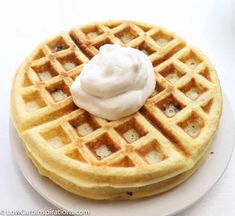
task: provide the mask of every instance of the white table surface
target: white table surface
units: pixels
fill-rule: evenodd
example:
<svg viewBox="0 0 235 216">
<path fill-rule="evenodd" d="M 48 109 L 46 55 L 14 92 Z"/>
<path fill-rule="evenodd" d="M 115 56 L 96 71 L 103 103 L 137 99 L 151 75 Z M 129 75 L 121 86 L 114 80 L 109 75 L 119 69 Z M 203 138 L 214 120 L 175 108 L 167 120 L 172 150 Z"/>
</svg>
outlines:
<svg viewBox="0 0 235 216">
<path fill-rule="evenodd" d="M 201 0 L 193 1 L 180 0 L 176 1 L 165 0 L 160 1 L 148 0 L 141 1 L 121 0 L 116 1 L 106 0 L 98 0 L 94 1 L 88 0 L 63 0 L 59 1 L 53 0 L 49 1 L 45 0 L 34 1 L 26 0 L 16 1 L 11 0 L 0 2 L 0 69 L 1 73 L 0 84 L 0 170 L 1 174 L 0 183 L 0 209 L 13 210 L 28 209 L 56 209 L 33 190 L 21 174 L 16 165 L 10 147 L 8 130 L 9 118 L 9 93 L 12 79 L 15 71 L 21 62 L 28 54 L 39 42 L 48 37 L 77 25 L 99 20 L 118 19 L 129 19 L 147 22 L 163 26 L 176 32 L 184 38 L 191 44 L 195 45 L 206 53 L 212 61 L 218 72 L 221 82 L 223 90 L 228 97 L 235 114 L 235 1 L 223 0 L 225 1 L 213 0 L 205 1 Z M 178 215 L 186 216 L 215 216 L 220 215 L 231 216 L 235 215 L 235 155 L 234 153 L 232 159 L 228 168 L 220 182 L 201 200 L 189 209 Z"/>
</svg>

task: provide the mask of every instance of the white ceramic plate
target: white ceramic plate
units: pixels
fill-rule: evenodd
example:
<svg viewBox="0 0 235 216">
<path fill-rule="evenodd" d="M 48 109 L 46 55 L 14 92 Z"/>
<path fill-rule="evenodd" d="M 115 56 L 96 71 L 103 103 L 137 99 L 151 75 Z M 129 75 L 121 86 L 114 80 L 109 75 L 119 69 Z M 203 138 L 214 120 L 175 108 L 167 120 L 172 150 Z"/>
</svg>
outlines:
<svg viewBox="0 0 235 216">
<path fill-rule="evenodd" d="M 192 205 L 206 194 L 218 181 L 224 172 L 229 162 L 235 141 L 235 125 L 231 108 L 226 97 L 224 95 L 224 104 L 221 122 L 217 135 L 215 139 L 210 153 L 206 161 L 197 172 L 184 183 L 176 188 L 164 194 L 152 197 L 134 201 L 93 201 L 76 196 L 62 189 L 46 178 L 39 175 L 36 169 L 26 155 L 21 141 L 17 134 L 17 133 L 12 124 L 10 124 L 10 134 L 12 147 L 16 161 L 21 171 L 33 188 L 47 200 L 59 208 L 62 209 L 74 211 L 79 210 L 89 210 L 90 214 L 98 216 L 110 215 L 114 216 L 118 215 L 127 216 L 138 216 L 142 215 L 155 216 L 172 215 L 181 211 Z"/>
</svg>

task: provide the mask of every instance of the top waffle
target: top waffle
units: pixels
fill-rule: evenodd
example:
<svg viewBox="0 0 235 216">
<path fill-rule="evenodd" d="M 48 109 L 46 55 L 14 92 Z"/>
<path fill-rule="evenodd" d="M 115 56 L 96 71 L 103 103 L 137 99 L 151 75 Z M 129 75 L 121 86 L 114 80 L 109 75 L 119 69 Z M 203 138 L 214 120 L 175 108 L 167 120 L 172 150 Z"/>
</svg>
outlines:
<svg viewBox="0 0 235 216">
<path fill-rule="evenodd" d="M 79 177 L 79 185 L 103 185 L 107 184 L 112 187 L 127 187 L 135 185 L 140 186 L 171 178 L 190 169 L 200 160 L 209 144 L 217 128 L 220 117 L 222 102 L 219 82 L 215 70 L 208 60 L 200 51 L 187 45 L 184 40 L 173 33 L 156 26 L 127 21 L 97 23 L 76 28 L 67 33 L 63 33 L 40 44 L 30 56 L 26 59 L 17 72 L 13 84 L 11 99 L 11 110 L 14 123 L 28 150 L 42 167 L 75 183 Z M 128 117 L 115 121 L 107 121 L 92 115 L 74 105 L 69 89 L 73 81 L 79 74 L 84 64 L 99 52 L 100 45 L 118 43 L 122 45 L 139 49 L 148 55 L 155 69 L 156 81 L 156 89 L 140 111 Z"/>
</svg>

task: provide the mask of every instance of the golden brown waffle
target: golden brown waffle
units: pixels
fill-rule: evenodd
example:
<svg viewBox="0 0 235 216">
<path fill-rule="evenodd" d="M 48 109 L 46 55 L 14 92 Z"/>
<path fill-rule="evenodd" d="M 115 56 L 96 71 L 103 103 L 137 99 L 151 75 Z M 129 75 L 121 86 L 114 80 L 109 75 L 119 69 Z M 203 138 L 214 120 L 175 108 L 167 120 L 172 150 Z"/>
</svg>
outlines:
<svg viewBox="0 0 235 216">
<path fill-rule="evenodd" d="M 205 156 L 219 123 L 222 105 L 221 91 L 217 75 L 214 68 L 205 56 L 197 49 L 186 45 L 185 41 L 173 33 L 159 27 L 131 21 L 110 21 L 78 27 L 43 42 L 35 50 L 23 63 L 17 72 L 12 86 L 11 103 L 11 112 L 13 121 L 20 135 L 24 142 L 27 153 L 37 167 L 40 173 L 48 177 L 67 190 L 85 197 L 96 199 L 134 199 L 160 193 L 170 189 L 181 183 L 193 173 Z M 94 55 L 98 53 L 99 47 L 108 43 L 117 43 L 139 49 L 148 55 L 154 66 L 156 77 L 156 89 L 140 111 L 128 117 L 115 121 L 108 121 L 89 114 L 75 105 L 70 94 L 69 87 L 82 70 L 83 64 L 88 62 Z"/>
</svg>

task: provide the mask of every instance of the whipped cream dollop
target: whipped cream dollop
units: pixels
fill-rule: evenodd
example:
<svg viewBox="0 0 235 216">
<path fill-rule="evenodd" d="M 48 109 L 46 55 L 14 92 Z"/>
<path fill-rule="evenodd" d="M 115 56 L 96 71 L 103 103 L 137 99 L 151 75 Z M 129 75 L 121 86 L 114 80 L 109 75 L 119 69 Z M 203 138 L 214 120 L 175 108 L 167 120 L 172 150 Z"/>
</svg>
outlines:
<svg viewBox="0 0 235 216">
<path fill-rule="evenodd" d="M 155 89 L 155 78 L 152 64 L 148 57 L 142 52 L 133 48 L 126 48 L 116 44 L 113 45 L 107 44 L 100 47 L 100 52 L 90 60 L 89 64 L 85 64 L 82 71 L 72 84 L 70 90 L 74 101 L 76 105 L 94 115 L 110 120 L 116 120 L 134 113 L 142 107 L 147 99 Z"/>
</svg>

